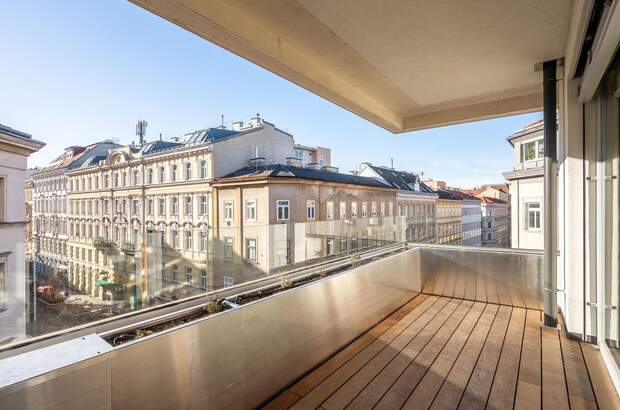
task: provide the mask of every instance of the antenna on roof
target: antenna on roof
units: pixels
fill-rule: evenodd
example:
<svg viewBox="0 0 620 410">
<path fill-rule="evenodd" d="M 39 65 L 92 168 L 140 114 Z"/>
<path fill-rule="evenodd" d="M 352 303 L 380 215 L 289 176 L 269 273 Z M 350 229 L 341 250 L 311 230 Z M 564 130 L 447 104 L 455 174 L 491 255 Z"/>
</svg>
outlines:
<svg viewBox="0 0 620 410">
<path fill-rule="evenodd" d="M 139 138 L 139 144 L 141 147 L 144 143 L 144 137 L 146 133 L 146 129 L 149 123 L 145 120 L 139 120 L 136 125 L 136 134 Z"/>
<path fill-rule="evenodd" d="M 162 133 L 159 133 L 159 140 L 162 141 L 163 139 Z"/>
<path fill-rule="evenodd" d="M 394 159 L 392 158 L 390 158 L 390 167 L 393 171 L 394 169 Z"/>
<path fill-rule="evenodd" d="M 224 116 L 222 113 L 221 118 L 221 123 L 220 128 L 224 129 L 225 128 L 224 123 Z"/>
</svg>

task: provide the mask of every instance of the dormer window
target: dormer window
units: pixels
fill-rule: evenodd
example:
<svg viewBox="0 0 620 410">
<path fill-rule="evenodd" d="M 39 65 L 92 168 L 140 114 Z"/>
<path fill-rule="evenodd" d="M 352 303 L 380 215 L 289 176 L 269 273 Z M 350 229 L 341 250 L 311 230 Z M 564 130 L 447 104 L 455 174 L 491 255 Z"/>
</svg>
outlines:
<svg viewBox="0 0 620 410">
<path fill-rule="evenodd" d="M 531 161 L 539 159 L 544 157 L 544 143 L 543 138 L 532 140 L 533 141 L 522 142 L 520 146 L 521 150 L 521 162 Z"/>
</svg>

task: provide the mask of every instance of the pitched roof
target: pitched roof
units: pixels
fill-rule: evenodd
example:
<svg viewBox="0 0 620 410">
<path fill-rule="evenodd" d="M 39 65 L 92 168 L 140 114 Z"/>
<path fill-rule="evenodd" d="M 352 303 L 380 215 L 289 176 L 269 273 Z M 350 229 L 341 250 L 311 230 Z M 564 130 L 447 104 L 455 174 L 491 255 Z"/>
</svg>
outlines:
<svg viewBox="0 0 620 410">
<path fill-rule="evenodd" d="M 452 194 L 452 193 L 442 189 L 440 189 L 436 191 L 438 193 L 439 197 L 439 199 L 455 200 L 459 200 L 461 199 L 457 197 Z"/>
<path fill-rule="evenodd" d="M 435 193 L 432 189 L 423 183 L 421 181 L 419 176 L 408 172 L 394 170 L 390 168 L 372 165 L 373 164 L 365 164 L 372 169 L 391 185 L 400 190 L 404 190 L 420 192 Z"/>
<path fill-rule="evenodd" d="M 203 142 L 208 142 L 213 141 L 240 133 L 237 131 L 230 130 L 223 128 L 209 128 L 196 131 L 189 134 L 186 140 L 186 144 L 193 144 Z"/>
<path fill-rule="evenodd" d="M 218 180 L 226 183 L 231 180 L 242 179 L 276 178 L 305 179 L 330 182 L 368 186 L 386 188 L 392 188 L 391 186 L 375 178 L 365 177 L 328 171 L 297 167 L 281 164 L 268 165 L 256 167 L 252 166 L 240 169 Z"/>
<path fill-rule="evenodd" d="M 457 199 L 464 200 L 479 200 L 479 198 L 461 191 L 453 189 L 447 189 L 445 190 Z"/>
<path fill-rule="evenodd" d="M 479 197 L 480 201 L 485 203 L 488 204 L 507 204 L 507 202 L 500 199 L 490 197 L 486 197 L 483 196 Z"/>
<path fill-rule="evenodd" d="M 152 141 L 145 144 L 140 148 L 140 151 L 143 155 L 150 154 L 182 146 L 183 144 L 170 141 L 156 140 L 157 141 Z"/>
</svg>

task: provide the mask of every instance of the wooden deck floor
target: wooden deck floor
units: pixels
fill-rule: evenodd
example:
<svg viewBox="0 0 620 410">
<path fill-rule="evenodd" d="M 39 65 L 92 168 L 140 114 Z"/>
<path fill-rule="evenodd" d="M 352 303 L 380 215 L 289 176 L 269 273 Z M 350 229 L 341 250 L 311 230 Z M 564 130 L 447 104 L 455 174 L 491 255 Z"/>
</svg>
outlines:
<svg viewBox="0 0 620 410">
<path fill-rule="evenodd" d="M 540 327 L 542 311 L 538 310 L 421 294 L 287 389 L 264 407 L 272 409 L 290 408 L 297 409 L 364 409 L 377 408 L 384 409 L 407 408 L 411 409 L 484 408 L 496 409 L 523 408 L 530 410 L 538 408 L 601 408 L 620 409 L 620 403 L 595 346 L 567 339 L 563 331 Z"/>
</svg>

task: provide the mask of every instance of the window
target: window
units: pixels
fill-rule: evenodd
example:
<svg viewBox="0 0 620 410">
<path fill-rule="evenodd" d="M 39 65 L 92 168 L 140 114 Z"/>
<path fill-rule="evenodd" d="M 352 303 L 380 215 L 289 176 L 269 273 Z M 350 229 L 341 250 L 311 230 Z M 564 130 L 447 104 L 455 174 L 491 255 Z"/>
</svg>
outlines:
<svg viewBox="0 0 620 410">
<path fill-rule="evenodd" d="M 202 195 L 199 197 L 200 207 L 200 215 L 208 215 L 208 206 L 207 197 L 206 195 Z"/>
<path fill-rule="evenodd" d="M 294 154 L 296 159 L 303 160 L 303 152 L 299 150 L 295 150 Z"/>
<path fill-rule="evenodd" d="M 174 281 L 178 281 L 178 267 L 177 265 L 173 265 L 172 268 L 172 280 Z"/>
<path fill-rule="evenodd" d="M 256 200 L 247 200 L 246 203 L 246 219 L 249 220 L 256 220 L 257 202 Z"/>
<path fill-rule="evenodd" d="M 339 207 L 339 214 L 340 219 L 346 219 L 347 217 L 347 211 L 346 202 L 342 201 L 341 200 Z"/>
<path fill-rule="evenodd" d="M 164 167 L 160 167 L 159 170 L 159 182 L 161 183 L 165 182 L 165 169 Z"/>
<path fill-rule="evenodd" d="M 176 197 L 172 197 L 171 200 L 171 215 L 178 215 L 178 198 Z"/>
<path fill-rule="evenodd" d="M 492 228 L 492 222 L 490 221 L 488 221 L 487 226 L 488 228 Z"/>
<path fill-rule="evenodd" d="M 334 205 L 333 201 L 328 201 L 326 205 L 327 219 L 329 220 L 334 219 Z"/>
<path fill-rule="evenodd" d="M 377 216 L 377 204 L 374 200 L 371 204 L 371 216 Z"/>
<path fill-rule="evenodd" d="M 139 210 L 139 203 L 138 199 L 133 199 L 132 202 L 132 213 L 134 214 L 138 214 Z"/>
<path fill-rule="evenodd" d="M 177 179 L 177 169 L 178 169 L 177 165 L 173 165 L 171 169 L 171 181 L 176 181 Z"/>
<path fill-rule="evenodd" d="M 139 183 L 139 170 L 137 169 L 136 168 L 133 172 L 133 183 L 134 185 L 138 185 Z"/>
<path fill-rule="evenodd" d="M 184 249 L 187 250 L 192 250 L 193 237 L 193 233 L 191 229 L 187 230 L 185 230 L 184 241 Z"/>
<path fill-rule="evenodd" d="M 208 277 L 207 272 L 206 270 L 202 270 L 201 273 L 201 286 L 204 290 L 208 290 Z"/>
<path fill-rule="evenodd" d="M 147 172 L 147 180 L 148 184 L 152 184 L 154 183 L 153 179 L 154 177 L 154 173 L 152 168 L 149 168 Z"/>
<path fill-rule="evenodd" d="M 347 238 L 348 237 L 344 236 L 340 238 L 340 252 L 346 252 L 347 250 Z"/>
<path fill-rule="evenodd" d="M 393 204 L 394 203 L 390 202 L 388 204 L 388 216 L 393 216 Z"/>
<path fill-rule="evenodd" d="M 192 282 L 192 269 L 193 268 L 189 267 L 187 268 L 186 269 L 186 273 L 185 280 L 186 284 L 191 284 Z"/>
<path fill-rule="evenodd" d="M 225 237 L 224 240 L 224 257 L 230 260 L 233 256 L 233 238 L 231 237 Z"/>
<path fill-rule="evenodd" d="M 246 259 L 252 261 L 256 261 L 256 239 L 247 239 L 246 242 Z"/>
<path fill-rule="evenodd" d="M 232 277 L 228 276 L 224 276 L 223 280 L 224 282 L 224 287 L 230 287 L 234 285 L 234 280 Z"/>
<path fill-rule="evenodd" d="M 362 202 L 362 217 L 367 217 L 368 215 L 367 203 L 366 202 Z"/>
<path fill-rule="evenodd" d="M 521 143 L 521 160 L 522 162 L 535 160 L 544 157 L 544 143 L 542 138 L 537 140 Z"/>
<path fill-rule="evenodd" d="M 487 236 L 487 240 L 491 240 L 491 233 L 488 233 Z"/>
<path fill-rule="evenodd" d="M 325 161 L 323 156 L 321 155 L 319 158 L 319 167 L 321 168 L 325 165 Z"/>
<path fill-rule="evenodd" d="M 289 218 L 289 200 L 277 200 L 276 202 L 277 220 L 288 220 Z"/>
<path fill-rule="evenodd" d="M 380 204 L 380 212 L 381 212 L 380 216 L 385 216 L 385 202 L 382 201 Z"/>
<path fill-rule="evenodd" d="M 190 180 L 192 177 L 192 164 L 189 162 L 188 161 L 185 165 L 185 178 L 186 180 Z"/>
<path fill-rule="evenodd" d="M 147 199 L 147 215 L 153 215 L 153 200 L 154 199 L 151 198 Z"/>
<path fill-rule="evenodd" d="M 352 218 L 356 218 L 358 216 L 358 212 L 357 207 L 358 203 L 355 201 L 351 203 L 351 216 Z"/>
<path fill-rule="evenodd" d="M 334 253 L 334 238 L 332 237 L 328 237 L 326 243 L 326 250 L 327 256 L 333 255 Z"/>
<path fill-rule="evenodd" d="M 200 163 L 200 178 L 203 179 L 207 178 L 207 161 L 205 160 L 201 160 Z"/>
<path fill-rule="evenodd" d="M 307 219 L 309 220 L 313 220 L 315 219 L 316 203 L 314 200 L 308 200 L 307 203 Z"/>
<path fill-rule="evenodd" d="M 191 216 L 193 210 L 192 198 L 191 196 L 187 196 L 186 198 L 185 196 L 185 207 L 184 211 L 185 215 Z"/>
<path fill-rule="evenodd" d="M 232 220 L 234 216 L 233 207 L 233 201 L 231 200 L 227 200 L 223 202 L 224 214 L 224 219 L 227 220 Z"/>
<path fill-rule="evenodd" d="M 539 231 L 541 228 L 541 214 L 540 203 L 537 202 L 525 203 L 526 215 L 526 229 L 533 231 Z"/>
<path fill-rule="evenodd" d="M 201 231 L 200 234 L 200 250 L 201 252 L 205 252 L 207 251 L 208 241 L 207 232 L 205 231 Z"/>
<path fill-rule="evenodd" d="M 165 200 L 164 198 L 160 198 L 158 201 L 159 205 L 158 214 L 161 216 L 165 215 Z"/>
</svg>

